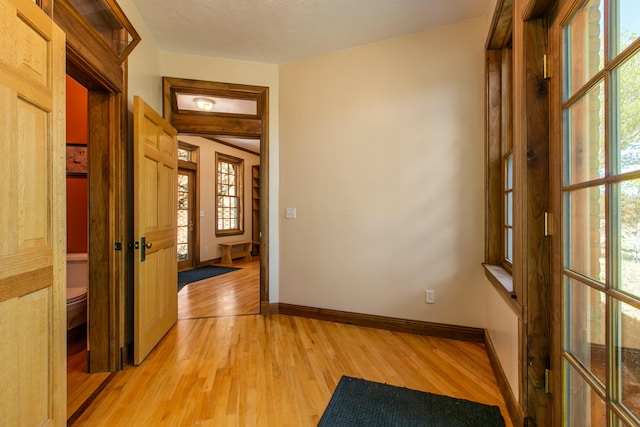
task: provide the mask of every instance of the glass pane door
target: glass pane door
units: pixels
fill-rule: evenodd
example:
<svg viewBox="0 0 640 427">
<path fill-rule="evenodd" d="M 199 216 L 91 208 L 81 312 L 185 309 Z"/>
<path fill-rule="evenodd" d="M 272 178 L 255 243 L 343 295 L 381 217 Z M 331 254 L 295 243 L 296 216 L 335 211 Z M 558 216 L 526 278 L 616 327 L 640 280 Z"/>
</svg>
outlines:
<svg viewBox="0 0 640 427">
<path fill-rule="evenodd" d="M 563 424 L 567 426 L 607 426 L 640 425 L 640 96 L 640 3 L 636 0 L 589 0 L 575 3 L 581 4 L 568 18 L 562 29 L 563 50 L 562 55 L 562 223 L 562 278 L 562 310 Z"/>
<path fill-rule="evenodd" d="M 194 246 L 194 235 L 195 179 L 194 171 L 179 169 L 178 176 L 177 231 L 177 252 L 178 270 L 190 269 L 195 267 L 193 252 Z"/>
</svg>

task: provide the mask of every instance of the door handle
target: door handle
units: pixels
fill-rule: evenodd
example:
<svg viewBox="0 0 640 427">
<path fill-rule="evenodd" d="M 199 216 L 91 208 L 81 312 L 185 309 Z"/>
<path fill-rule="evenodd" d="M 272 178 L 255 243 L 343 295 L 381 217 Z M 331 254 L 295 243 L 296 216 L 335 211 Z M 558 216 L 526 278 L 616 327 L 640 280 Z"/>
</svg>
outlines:
<svg viewBox="0 0 640 427">
<path fill-rule="evenodd" d="M 140 244 L 141 250 L 140 261 L 143 262 L 146 260 L 146 250 L 151 248 L 152 246 L 152 242 L 146 242 L 146 238 L 142 236 L 141 241 L 141 246 Z"/>
</svg>

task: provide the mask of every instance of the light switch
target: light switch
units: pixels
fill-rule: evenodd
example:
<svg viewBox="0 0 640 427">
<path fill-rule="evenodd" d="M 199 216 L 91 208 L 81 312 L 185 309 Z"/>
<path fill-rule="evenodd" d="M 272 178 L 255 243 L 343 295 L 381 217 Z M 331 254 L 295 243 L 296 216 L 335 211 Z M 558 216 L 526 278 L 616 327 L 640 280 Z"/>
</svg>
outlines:
<svg viewBox="0 0 640 427">
<path fill-rule="evenodd" d="M 200 212 L 200 217 L 204 217 L 205 216 L 205 212 L 206 211 L 202 210 Z"/>
<path fill-rule="evenodd" d="M 296 217 L 296 208 L 286 208 L 285 211 L 285 217 L 289 219 L 295 219 Z"/>
</svg>

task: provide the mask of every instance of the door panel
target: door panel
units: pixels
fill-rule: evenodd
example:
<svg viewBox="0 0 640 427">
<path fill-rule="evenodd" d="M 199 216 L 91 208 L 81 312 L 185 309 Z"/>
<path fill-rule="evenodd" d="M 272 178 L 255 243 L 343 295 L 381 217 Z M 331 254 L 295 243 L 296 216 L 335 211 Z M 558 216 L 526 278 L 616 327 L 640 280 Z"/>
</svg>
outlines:
<svg viewBox="0 0 640 427">
<path fill-rule="evenodd" d="M 176 209 L 177 197 L 177 132 L 151 108 L 139 98 L 135 96 L 134 103 L 134 233 L 139 243 L 135 261 L 134 305 L 134 363 L 139 365 L 176 321 L 177 317 Z"/>
<path fill-rule="evenodd" d="M 0 116 L 4 119 L 0 131 L 0 322 L 0 385 L 0 410 L 2 425 L 63 425 L 66 421 L 66 365 L 65 354 L 66 326 L 65 157 L 65 40 L 64 35 L 41 9 L 28 0 L 0 0 Z"/>
</svg>

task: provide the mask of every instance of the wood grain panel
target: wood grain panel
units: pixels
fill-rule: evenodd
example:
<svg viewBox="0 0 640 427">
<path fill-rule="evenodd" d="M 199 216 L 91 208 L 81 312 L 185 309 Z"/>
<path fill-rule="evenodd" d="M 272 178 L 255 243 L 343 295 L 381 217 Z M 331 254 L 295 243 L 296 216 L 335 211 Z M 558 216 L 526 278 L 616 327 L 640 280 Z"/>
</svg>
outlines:
<svg viewBox="0 0 640 427">
<path fill-rule="evenodd" d="M 531 417 L 539 425 L 549 425 L 551 421 L 551 398 L 545 391 L 545 370 L 550 368 L 550 353 L 551 319 L 549 295 L 551 291 L 550 286 L 550 243 L 544 229 L 544 212 L 550 211 L 549 176 L 549 103 L 548 82 L 542 77 L 543 57 L 546 53 L 547 39 L 547 25 L 544 19 L 526 21 L 523 29 L 524 57 L 524 73 L 526 115 L 523 121 L 523 125 L 526 147 L 526 169 L 525 183 L 527 200 L 523 214 L 525 226 L 523 236 L 526 236 L 527 249 L 523 256 L 526 296 L 527 317 L 523 325 L 523 335 L 526 339 L 526 351 L 523 362 L 527 370 L 527 417 Z"/>
<path fill-rule="evenodd" d="M 29 77 L 32 81 L 36 81 L 45 86 L 49 86 L 48 66 L 47 62 L 48 52 L 48 40 L 45 39 L 42 34 L 35 32 L 28 24 L 23 21 L 19 20 L 16 29 L 19 42 L 17 48 L 17 65 L 20 71 Z"/>
<path fill-rule="evenodd" d="M 22 99 L 18 99 L 17 106 L 17 116 L 18 124 L 22 130 L 18 136 L 19 148 L 17 161 L 21 172 L 18 176 L 18 198 L 17 202 L 20 207 L 18 224 L 18 247 L 20 251 L 29 248 L 47 247 L 51 241 L 49 218 L 51 207 L 50 192 L 51 184 L 49 175 L 41 172 L 50 170 L 51 161 L 49 157 L 51 152 L 50 140 L 47 136 L 51 131 L 49 127 L 49 113 L 37 106 Z"/>
<path fill-rule="evenodd" d="M 64 120 L 65 86 L 64 35 L 35 3 L 27 0 L 0 0 L 0 113 L 3 118 L 0 134 L 0 189 L 3 196 L 2 205 L 10 205 L 0 208 L 0 345 L 1 374 L 0 421 L 3 425 L 43 425 L 64 423 L 65 405 L 64 343 L 66 271 L 64 264 L 65 242 Z"/>
<path fill-rule="evenodd" d="M 0 302 L 8 300 L 13 298 L 17 298 L 48 287 L 52 285 L 53 267 L 49 266 L 36 270 L 27 271 L 20 274 L 10 276 L 6 278 L 0 279 Z"/>
<path fill-rule="evenodd" d="M 5 367 L 0 372 L 0 382 L 3 386 L 3 396 L 0 400 L 0 411 L 3 415 L 3 425 L 41 425 L 51 418 L 52 413 L 50 368 L 54 363 L 51 338 L 48 332 L 51 330 L 53 317 L 50 316 L 52 303 L 51 290 L 50 286 L 19 298 L 14 298 L 0 303 L 0 334 L 2 341 L 0 348 L 0 359 Z"/>
<path fill-rule="evenodd" d="M 158 168 L 160 167 L 156 159 L 146 157 L 142 165 L 143 169 L 142 173 L 144 176 L 143 182 L 140 182 L 141 189 L 146 196 L 144 200 L 145 210 L 139 214 L 144 215 L 144 229 L 141 233 L 146 234 L 155 231 L 159 229 L 158 218 L 158 203 L 157 199 L 158 195 Z"/>
<path fill-rule="evenodd" d="M 20 401 L 29 403 L 20 405 L 22 409 L 20 423 L 24 425 L 41 425 L 48 420 L 50 412 L 49 375 L 49 368 L 54 363 L 50 349 L 51 344 L 48 332 L 51 327 L 50 309 L 51 305 L 51 288 L 46 288 L 27 295 L 18 299 L 17 315 L 20 327 L 18 352 L 21 356 L 19 362 Z"/>
<path fill-rule="evenodd" d="M 193 132 L 211 134 L 231 134 L 236 136 L 253 137 L 259 137 L 262 133 L 262 128 L 261 119 L 245 118 L 237 118 L 209 116 L 198 116 L 176 113 L 171 115 L 171 124 L 180 132 L 189 133 Z"/>
<path fill-rule="evenodd" d="M 105 124 L 110 123 L 109 94 L 103 91 L 91 90 L 88 95 L 89 163 L 88 179 L 89 183 L 88 204 L 91 229 L 88 243 L 89 247 L 89 278 L 88 291 L 91 296 L 88 300 L 88 340 L 90 344 L 89 363 L 90 372 L 102 372 L 114 369 L 114 350 L 111 341 L 116 331 L 110 326 L 113 321 L 113 283 L 114 279 L 110 277 L 109 268 L 111 264 L 112 246 L 110 239 L 113 218 L 108 207 L 114 197 L 109 178 L 111 157 L 110 128 Z"/>
<path fill-rule="evenodd" d="M 175 323 L 177 316 L 177 294 L 176 290 L 177 276 L 176 239 L 177 169 L 177 132 L 140 98 L 134 97 L 134 231 L 136 238 L 140 243 L 140 252 L 145 251 L 146 257 L 137 254 L 135 262 L 134 299 L 134 364 L 140 364 L 166 332 Z M 148 247 L 143 246 L 143 237 Z"/>
</svg>

